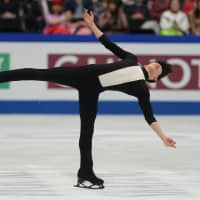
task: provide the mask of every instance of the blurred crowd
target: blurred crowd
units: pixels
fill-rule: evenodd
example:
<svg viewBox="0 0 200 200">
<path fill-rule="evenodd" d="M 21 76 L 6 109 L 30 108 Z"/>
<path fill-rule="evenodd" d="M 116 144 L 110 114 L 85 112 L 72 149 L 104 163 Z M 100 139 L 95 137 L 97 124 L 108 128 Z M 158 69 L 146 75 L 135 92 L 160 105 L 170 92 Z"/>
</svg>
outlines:
<svg viewBox="0 0 200 200">
<path fill-rule="evenodd" d="M 85 8 L 94 12 L 96 23 L 102 31 L 109 33 L 131 33 L 135 34 L 139 33 L 146 34 L 173 35 L 185 35 L 187 34 L 200 35 L 200 0 L 0 0 L 0 32 L 41 32 L 44 34 L 70 34 L 87 35 L 92 33 L 83 20 L 83 13 Z"/>
</svg>

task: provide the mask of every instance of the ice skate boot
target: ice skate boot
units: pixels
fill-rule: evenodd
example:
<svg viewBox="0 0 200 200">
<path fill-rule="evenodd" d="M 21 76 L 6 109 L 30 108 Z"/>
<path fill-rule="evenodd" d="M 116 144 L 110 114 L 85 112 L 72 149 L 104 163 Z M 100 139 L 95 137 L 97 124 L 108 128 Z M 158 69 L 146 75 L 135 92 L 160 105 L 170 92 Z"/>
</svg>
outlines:
<svg viewBox="0 0 200 200">
<path fill-rule="evenodd" d="M 91 189 L 102 189 L 104 188 L 104 184 L 103 186 L 104 181 L 101 179 L 97 177 L 92 173 L 93 174 L 87 175 L 83 175 L 79 174 L 78 176 L 78 180 L 76 185 L 74 186 L 77 187 Z"/>
</svg>

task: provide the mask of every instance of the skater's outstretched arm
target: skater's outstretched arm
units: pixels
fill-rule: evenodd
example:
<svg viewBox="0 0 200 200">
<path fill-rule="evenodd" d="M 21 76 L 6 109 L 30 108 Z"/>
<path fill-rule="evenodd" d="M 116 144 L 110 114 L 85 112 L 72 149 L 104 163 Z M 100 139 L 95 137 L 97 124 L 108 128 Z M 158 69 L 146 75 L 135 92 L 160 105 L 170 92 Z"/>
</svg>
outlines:
<svg viewBox="0 0 200 200">
<path fill-rule="evenodd" d="M 99 40 L 103 45 L 117 56 L 122 59 L 127 58 L 125 57 L 130 56 L 134 57 L 134 59 L 137 59 L 137 57 L 133 54 L 124 50 L 120 47 L 108 39 L 104 34 L 96 25 L 94 22 L 94 15 L 92 11 L 89 12 L 87 9 L 85 9 L 84 14 L 84 19 L 87 24 L 92 31 Z"/>
<path fill-rule="evenodd" d="M 140 106 L 144 114 L 146 120 L 155 133 L 160 137 L 164 144 L 168 147 L 176 147 L 176 143 L 173 139 L 166 135 L 162 129 L 161 128 L 159 124 L 156 120 L 153 114 L 152 108 L 150 102 L 150 97 L 149 92 L 146 91 L 143 96 L 142 96 L 138 98 Z"/>
</svg>

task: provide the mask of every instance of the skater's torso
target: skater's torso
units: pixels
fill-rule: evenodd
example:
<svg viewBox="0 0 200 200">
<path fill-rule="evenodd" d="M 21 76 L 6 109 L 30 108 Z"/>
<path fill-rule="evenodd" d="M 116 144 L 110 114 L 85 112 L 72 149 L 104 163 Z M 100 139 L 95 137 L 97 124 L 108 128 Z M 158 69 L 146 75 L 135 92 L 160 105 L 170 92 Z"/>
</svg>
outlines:
<svg viewBox="0 0 200 200">
<path fill-rule="evenodd" d="M 143 67 L 139 64 L 136 56 L 135 55 L 125 51 L 113 43 L 104 36 L 99 39 L 105 46 L 105 47 L 109 49 L 113 52 L 117 54 L 117 56 L 122 58 L 119 61 L 107 64 L 93 64 L 80 67 L 82 70 L 80 69 L 82 77 L 81 78 L 84 86 L 84 83 L 88 85 L 89 82 L 94 83 L 92 85 L 102 91 L 109 90 L 117 90 L 131 94 L 135 93 L 136 94 L 139 89 L 141 93 L 141 86 L 143 91 L 145 87 L 148 91 L 145 81 L 148 77 L 147 73 Z"/>
<path fill-rule="evenodd" d="M 148 79 L 148 75 L 144 68 L 139 65 L 137 58 L 135 55 L 125 51 L 110 41 L 106 36 L 102 36 L 99 40 L 104 46 L 110 50 L 122 60 L 113 63 L 105 64 L 99 64 L 83 66 L 82 68 L 83 82 L 83 86 L 87 86 L 88 89 L 92 89 L 99 90 L 99 92 L 110 90 L 120 91 L 132 96 L 135 96 L 138 100 L 141 107 L 143 111 L 146 121 L 150 124 L 155 121 L 151 107 L 150 102 L 150 95 L 149 90 L 146 84 L 146 80 Z"/>
<path fill-rule="evenodd" d="M 63 76 L 67 76 L 67 79 L 71 82 L 78 83 L 77 88 L 87 94 L 88 98 L 93 93 L 97 94 L 107 90 L 111 90 L 120 91 L 129 95 L 133 96 L 137 98 L 140 106 L 144 114 L 146 121 L 150 124 L 156 120 L 153 115 L 152 109 L 150 103 L 150 95 L 149 90 L 146 84 L 146 80 L 148 79 L 148 75 L 145 69 L 139 64 L 136 56 L 122 49 L 118 46 L 110 41 L 104 34 L 99 40 L 106 48 L 112 51 L 115 55 L 121 59 L 120 61 L 112 63 L 106 64 L 99 64 L 89 65 L 78 67 L 62 68 Z M 66 68 L 66 73 L 64 72 Z M 66 81 L 66 86 L 68 83 Z"/>
<path fill-rule="evenodd" d="M 96 82 L 95 86 L 96 88 L 97 86 L 100 91 L 111 90 L 115 90 L 120 91 L 131 94 L 131 95 L 138 96 L 137 93 L 140 92 L 140 93 L 146 88 L 148 92 L 148 88 L 146 85 L 145 79 L 147 79 L 147 75 L 144 69 L 139 65 L 135 56 L 134 57 L 130 56 L 120 61 L 112 63 L 106 64 L 99 64 L 83 66 L 81 67 L 84 68 L 85 73 L 82 73 L 82 75 L 85 74 L 83 78 L 87 83 L 87 81 L 92 82 Z"/>
</svg>

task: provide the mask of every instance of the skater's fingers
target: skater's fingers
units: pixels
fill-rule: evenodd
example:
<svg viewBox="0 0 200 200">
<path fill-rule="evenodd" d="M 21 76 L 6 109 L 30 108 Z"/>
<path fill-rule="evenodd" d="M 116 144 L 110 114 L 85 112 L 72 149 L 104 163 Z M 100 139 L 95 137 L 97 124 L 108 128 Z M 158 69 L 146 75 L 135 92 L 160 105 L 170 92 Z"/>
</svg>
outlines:
<svg viewBox="0 0 200 200">
<path fill-rule="evenodd" d="M 171 147 L 176 148 L 176 145 L 174 144 L 171 145 L 173 146 Z"/>
<path fill-rule="evenodd" d="M 89 16 L 88 9 L 84 8 L 84 14 L 85 16 Z"/>
<path fill-rule="evenodd" d="M 88 9 L 84 8 L 84 12 L 87 13 L 88 11 Z"/>
<path fill-rule="evenodd" d="M 176 145 L 172 143 L 165 146 L 169 147 L 176 148 Z"/>
<path fill-rule="evenodd" d="M 168 142 L 164 142 L 164 145 L 167 147 L 171 147 L 176 148 L 176 142 L 172 141 L 166 141 Z"/>
<path fill-rule="evenodd" d="M 92 16 L 94 16 L 94 12 L 93 11 L 89 11 L 89 14 Z"/>
</svg>

